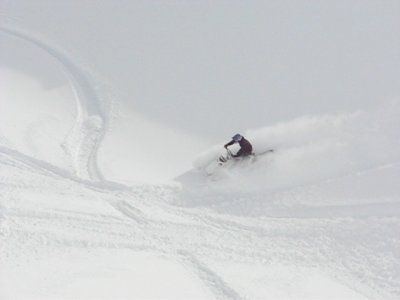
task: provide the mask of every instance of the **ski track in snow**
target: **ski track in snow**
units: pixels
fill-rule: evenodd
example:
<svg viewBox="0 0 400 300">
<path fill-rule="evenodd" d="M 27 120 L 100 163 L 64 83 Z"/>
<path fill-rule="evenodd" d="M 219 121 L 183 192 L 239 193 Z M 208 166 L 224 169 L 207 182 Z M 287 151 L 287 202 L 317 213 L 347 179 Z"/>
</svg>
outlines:
<svg viewBox="0 0 400 300">
<path fill-rule="evenodd" d="M 30 34 L 18 31 L 10 28 L 0 27 L 0 32 L 23 40 L 40 48 L 58 61 L 63 66 L 64 70 L 70 81 L 76 95 L 77 105 L 77 119 L 72 129 L 63 146 L 65 150 L 69 155 L 75 168 L 75 172 L 79 177 L 92 180 L 103 180 L 104 178 L 97 163 L 97 157 L 98 149 L 106 132 L 109 119 L 102 108 L 102 100 L 97 94 L 91 83 L 88 75 L 76 65 L 68 56 L 46 42 Z"/>
<path fill-rule="evenodd" d="M 365 292 L 365 284 L 371 288 L 370 294 L 390 298 L 384 291 L 391 291 L 395 296 L 399 291 L 396 281 L 398 264 L 395 256 L 391 261 L 385 256 L 379 257 L 375 254 L 383 250 L 388 240 L 379 235 L 383 232 L 396 242 L 398 219 L 385 218 L 377 223 L 376 233 L 368 238 L 372 241 L 364 245 L 367 236 L 371 235 L 369 223 L 377 219 L 373 216 L 364 220 L 350 218 L 316 219 L 308 217 L 302 219 L 265 217 L 261 219 L 237 218 L 212 213 L 206 210 L 185 208 L 168 205 L 165 200 L 177 193 L 171 186 L 139 186 L 128 189 L 104 189 L 72 180 L 66 181 L 64 176 L 52 176 L 34 164 L 27 164 L 15 157 L 15 152 L 0 154 L 1 171 L 0 176 L 1 181 L 3 222 L 0 238 L 3 244 L 14 245 L 18 248 L 5 246 L 3 259 L 39 255 L 36 251 L 50 254 L 66 251 L 70 248 L 91 249 L 129 249 L 133 251 L 146 251 L 159 253 L 183 264 L 189 269 L 220 299 L 245 299 L 246 292 L 237 289 L 211 266 L 217 262 L 230 262 L 263 265 L 284 264 L 302 267 L 310 266 L 319 269 L 357 290 Z M 58 207 L 75 198 L 93 202 L 93 207 L 106 204 L 116 210 L 99 213 L 93 212 L 87 213 L 75 212 L 73 202 L 63 209 Z M 44 195 L 56 198 L 54 204 L 43 206 L 35 202 L 35 191 L 40 197 Z M 31 207 L 20 208 L 20 202 L 31 202 Z M 359 240 L 353 240 L 352 231 L 359 232 Z M 381 289 L 376 283 L 384 285 Z M 395 244 L 386 246 L 391 249 Z"/>
<path fill-rule="evenodd" d="M 330 207 L 311 208 L 312 214 L 305 208 L 287 207 L 280 212 L 275 210 L 260 219 L 235 218 L 211 213 L 200 209 L 172 206 L 168 204 L 179 190 L 172 186 L 139 186 L 131 187 L 110 183 L 83 180 L 47 163 L 2 146 L 0 150 L 2 199 L 29 200 L 33 192 L 48 193 L 64 199 L 68 202 L 68 198 L 93 199 L 106 203 L 117 211 L 117 215 L 69 212 L 58 208 L 41 211 L 40 206 L 30 209 L 21 209 L 11 201 L 2 201 L 2 244 L 18 245 L 18 249 L 5 247 L 4 258 L 33 255 L 31 248 L 49 252 L 54 248 L 129 249 L 133 251 L 143 251 L 158 252 L 182 263 L 198 275 L 200 279 L 214 294 L 216 298 L 239 299 L 245 297 L 207 264 L 223 261 L 258 264 L 280 263 L 321 268 L 328 274 L 346 283 L 360 291 L 366 291 L 358 278 L 372 288 L 370 293 L 387 298 L 385 290 L 395 295 L 399 293 L 397 281 L 398 260 L 394 256 L 392 261 L 374 254 L 385 250 L 384 242 L 389 249 L 395 247 L 398 223 L 397 203 L 383 203 L 372 205 L 373 213 L 370 204 L 354 206 L 353 214 L 343 207 L 344 214 L 332 211 Z M 378 231 L 370 238 L 369 223 L 378 221 L 379 215 L 383 218 L 378 224 Z M 363 239 L 351 242 L 353 230 L 366 239 L 372 239 L 370 244 L 363 245 Z M 388 241 L 379 235 L 383 232 L 389 236 L 394 245 L 387 245 Z M 364 209 L 367 213 L 364 219 L 358 219 Z M 235 200 L 229 203 L 235 208 Z M 382 213 L 382 207 L 388 214 Z"/>
<path fill-rule="evenodd" d="M 97 164 L 97 152 L 106 131 L 109 118 L 101 107 L 101 101 L 86 74 L 66 55 L 36 37 L 9 28 L 0 28 L 1 32 L 24 40 L 41 48 L 63 65 L 76 92 L 78 112 L 77 120 L 65 144 L 66 149 L 75 163 L 75 174 L 7 147 L 0 146 L 0 246 L 1 251 L 0 262 L 6 264 L 15 261 L 28 261 L 36 257 L 65 254 L 70 248 L 85 249 L 127 249 L 137 252 L 155 252 L 182 264 L 195 274 L 217 299 L 242 299 L 250 297 L 251 291 L 234 285 L 232 277 L 214 266 L 224 263 L 243 263 L 260 266 L 287 265 L 297 268 L 314 268 L 361 293 L 374 298 L 396 298 L 400 293 L 399 254 L 390 251 L 399 248 L 398 236 L 399 220 L 399 202 L 354 205 L 349 211 L 349 206 L 299 207 L 292 205 L 269 211 L 261 210 L 259 216 L 240 217 L 226 210 L 222 202 L 213 209 L 197 207 L 182 207 L 175 204 L 180 196 L 180 189 L 172 185 L 146 185 L 130 187 L 116 183 L 105 181 Z M 231 200 L 231 195 L 225 195 L 229 200 L 230 205 L 240 213 L 246 194 Z M 273 193 L 261 195 L 260 199 L 249 199 L 262 207 Z M 44 202 L 45 197 L 51 198 L 53 202 Z M 376 222 L 375 227 L 371 228 L 370 222 Z M 309 193 L 305 184 L 305 196 Z M 274 191 L 278 198 L 280 191 Z"/>
<path fill-rule="evenodd" d="M 199 260 L 189 253 L 185 251 L 179 251 L 178 254 L 182 256 L 182 259 L 186 265 L 188 265 L 193 268 L 197 271 L 198 275 L 206 285 L 213 289 L 216 298 L 225 299 L 243 299 L 237 292 L 224 282 L 224 281 L 220 276 L 210 269 L 203 263 L 199 261 Z"/>
</svg>

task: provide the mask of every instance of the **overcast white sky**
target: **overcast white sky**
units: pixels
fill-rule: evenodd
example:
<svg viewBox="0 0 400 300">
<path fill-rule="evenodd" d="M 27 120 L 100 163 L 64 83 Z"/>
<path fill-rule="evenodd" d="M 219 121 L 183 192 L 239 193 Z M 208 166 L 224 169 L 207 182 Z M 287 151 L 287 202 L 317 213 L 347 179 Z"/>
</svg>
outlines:
<svg viewBox="0 0 400 300">
<path fill-rule="evenodd" d="M 400 97 L 400 1 L 337 0 L 329 1 L 132 1 L 59 0 L 12 1 L 0 0 L 0 25 L 32 32 L 85 63 L 114 87 L 119 94 L 119 100 L 130 104 L 133 109 L 149 118 L 200 136 L 216 139 L 247 129 L 261 127 L 307 114 L 349 111 Z M 2 55 L 1 64 L 21 69 L 26 68 Z"/>
</svg>

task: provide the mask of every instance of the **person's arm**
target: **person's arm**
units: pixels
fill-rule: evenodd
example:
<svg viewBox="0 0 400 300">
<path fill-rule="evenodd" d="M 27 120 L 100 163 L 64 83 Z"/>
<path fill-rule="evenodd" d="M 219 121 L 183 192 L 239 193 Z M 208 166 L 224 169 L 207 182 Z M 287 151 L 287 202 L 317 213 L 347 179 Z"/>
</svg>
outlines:
<svg viewBox="0 0 400 300">
<path fill-rule="evenodd" d="M 224 148 L 228 148 L 227 147 L 232 145 L 236 142 L 233 140 L 228 143 L 224 145 Z"/>
</svg>

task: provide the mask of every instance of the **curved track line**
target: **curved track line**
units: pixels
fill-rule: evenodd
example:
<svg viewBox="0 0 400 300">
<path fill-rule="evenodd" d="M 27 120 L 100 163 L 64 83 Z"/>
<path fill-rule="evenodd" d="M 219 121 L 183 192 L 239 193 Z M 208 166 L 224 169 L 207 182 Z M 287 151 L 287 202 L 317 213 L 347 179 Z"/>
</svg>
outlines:
<svg viewBox="0 0 400 300">
<path fill-rule="evenodd" d="M 179 259 L 184 263 L 190 267 L 192 267 L 199 277 L 205 284 L 214 294 L 217 299 L 235 299 L 239 300 L 244 298 L 231 287 L 216 273 L 190 253 L 184 250 L 178 250 L 177 254 Z"/>
<path fill-rule="evenodd" d="M 61 168 L 51 164 L 46 161 L 40 160 L 22 153 L 17 150 L 1 146 L 0 145 L 0 156 L 9 156 L 13 160 L 28 166 L 34 168 L 36 172 L 40 173 L 49 174 L 53 174 L 60 177 L 64 178 L 83 185 L 87 188 L 103 191 L 119 191 L 131 190 L 128 186 L 111 181 L 104 180 L 102 181 L 92 181 L 85 179 L 80 178 L 72 174 L 67 170 Z"/>
<path fill-rule="evenodd" d="M 66 140 L 64 147 L 74 161 L 75 171 L 78 176 L 90 180 L 103 180 L 104 178 L 98 166 L 97 161 L 98 149 L 104 137 L 108 120 L 101 108 L 101 101 L 99 97 L 96 93 L 84 71 L 79 68 L 68 56 L 47 43 L 29 34 L 18 31 L 10 28 L 0 27 L 0 32 L 25 41 L 30 43 L 43 50 L 58 61 L 62 66 L 71 83 L 71 85 L 75 92 L 77 104 L 77 120 L 73 128 L 71 133 Z"/>
</svg>

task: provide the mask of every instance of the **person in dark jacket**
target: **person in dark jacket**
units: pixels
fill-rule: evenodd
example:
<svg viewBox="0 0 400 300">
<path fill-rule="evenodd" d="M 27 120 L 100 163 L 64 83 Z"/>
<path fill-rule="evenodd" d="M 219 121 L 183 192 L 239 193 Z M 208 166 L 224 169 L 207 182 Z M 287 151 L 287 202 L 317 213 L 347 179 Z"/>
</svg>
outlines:
<svg viewBox="0 0 400 300">
<path fill-rule="evenodd" d="M 253 148 L 250 142 L 243 137 L 242 135 L 238 134 L 237 134 L 233 136 L 231 141 L 224 145 L 225 149 L 226 148 L 238 142 L 241 148 L 237 153 L 232 155 L 232 157 L 244 157 L 249 155 L 252 154 L 252 148 Z"/>
</svg>

